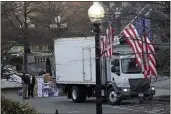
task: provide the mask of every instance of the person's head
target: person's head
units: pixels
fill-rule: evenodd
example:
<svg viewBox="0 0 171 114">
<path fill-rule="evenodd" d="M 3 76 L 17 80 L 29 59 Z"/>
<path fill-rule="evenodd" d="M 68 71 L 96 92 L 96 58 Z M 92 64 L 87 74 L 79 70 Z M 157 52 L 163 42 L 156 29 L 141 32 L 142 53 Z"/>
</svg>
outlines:
<svg viewBox="0 0 171 114">
<path fill-rule="evenodd" d="M 28 77 L 31 75 L 28 73 L 26 73 L 25 76 Z"/>
<path fill-rule="evenodd" d="M 41 72 L 45 72 L 45 68 L 44 70 L 42 67 Z"/>
</svg>

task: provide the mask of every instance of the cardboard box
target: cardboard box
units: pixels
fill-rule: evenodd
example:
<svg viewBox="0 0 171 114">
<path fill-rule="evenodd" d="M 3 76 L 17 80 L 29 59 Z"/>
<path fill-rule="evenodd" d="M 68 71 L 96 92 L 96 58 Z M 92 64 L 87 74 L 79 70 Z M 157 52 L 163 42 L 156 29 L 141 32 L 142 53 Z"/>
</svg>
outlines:
<svg viewBox="0 0 171 114">
<path fill-rule="evenodd" d="M 38 81 L 43 81 L 43 77 L 37 77 L 35 82 L 35 80 L 34 93 L 33 94 L 34 94 L 34 96 L 38 96 L 38 86 L 40 86 L 40 85 L 38 85 Z M 40 83 L 39 84 L 40 84 Z"/>
<path fill-rule="evenodd" d="M 44 83 L 47 83 L 49 81 L 53 81 L 54 80 L 52 75 L 51 77 L 49 73 L 46 74 L 44 74 Z"/>
<path fill-rule="evenodd" d="M 44 83 L 47 83 L 47 78 L 49 75 L 50 74 L 45 74 L 43 75 L 44 79 Z"/>
<path fill-rule="evenodd" d="M 53 81 L 53 79 L 54 81 L 53 76 L 48 76 L 47 79 L 47 81 Z"/>
<path fill-rule="evenodd" d="M 45 75 L 50 76 L 50 73 L 46 73 Z"/>
</svg>

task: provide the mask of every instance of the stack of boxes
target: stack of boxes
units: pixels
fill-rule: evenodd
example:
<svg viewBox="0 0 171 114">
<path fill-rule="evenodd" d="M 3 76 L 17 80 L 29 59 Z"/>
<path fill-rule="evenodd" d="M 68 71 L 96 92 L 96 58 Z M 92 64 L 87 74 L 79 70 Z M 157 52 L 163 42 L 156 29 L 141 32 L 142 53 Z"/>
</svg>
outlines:
<svg viewBox="0 0 171 114">
<path fill-rule="evenodd" d="M 58 91 L 56 87 L 55 78 L 54 80 L 52 76 L 49 75 L 51 74 L 44 74 L 43 76 L 37 77 L 37 85 L 35 87 L 35 92 L 37 89 L 37 96 L 40 97 L 53 97 L 58 96 Z"/>
<path fill-rule="evenodd" d="M 38 77 L 37 80 L 37 95 L 38 97 L 42 97 L 43 94 L 42 91 L 44 83 L 44 81 L 42 77 Z"/>
</svg>

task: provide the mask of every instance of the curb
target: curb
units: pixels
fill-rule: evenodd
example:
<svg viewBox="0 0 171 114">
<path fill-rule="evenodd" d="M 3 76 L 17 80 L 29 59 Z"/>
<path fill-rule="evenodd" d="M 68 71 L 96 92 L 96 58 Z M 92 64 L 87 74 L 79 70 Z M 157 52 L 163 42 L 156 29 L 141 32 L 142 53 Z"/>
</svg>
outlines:
<svg viewBox="0 0 171 114">
<path fill-rule="evenodd" d="M 155 86 L 156 89 L 160 89 L 169 90 L 170 92 L 170 86 L 165 86 L 163 87 L 159 86 Z"/>
<path fill-rule="evenodd" d="M 11 90 L 15 90 L 22 89 L 22 87 L 9 87 L 5 88 L 1 88 L 1 91 L 6 91 L 9 90 L 7 91 Z"/>
<path fill-rule="evenodd" d="M 167 95 L 163 96 L 158 96 L 154 97 L 154 101 L 155 100 L 161 101 L 170 102 L 170 95 Z"/>
</svg>

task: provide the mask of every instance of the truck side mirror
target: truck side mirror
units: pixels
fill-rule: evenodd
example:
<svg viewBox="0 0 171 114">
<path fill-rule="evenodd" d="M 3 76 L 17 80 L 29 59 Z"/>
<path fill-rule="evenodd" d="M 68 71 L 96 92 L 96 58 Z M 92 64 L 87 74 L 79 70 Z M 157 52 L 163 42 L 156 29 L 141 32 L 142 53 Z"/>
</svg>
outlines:
<svg viewBox="0 0 171 114">
<path fill-rule="evenodd" d="M 120 76 L 120 72 L 114 72 L 119 76 Z"/>
</svg>

